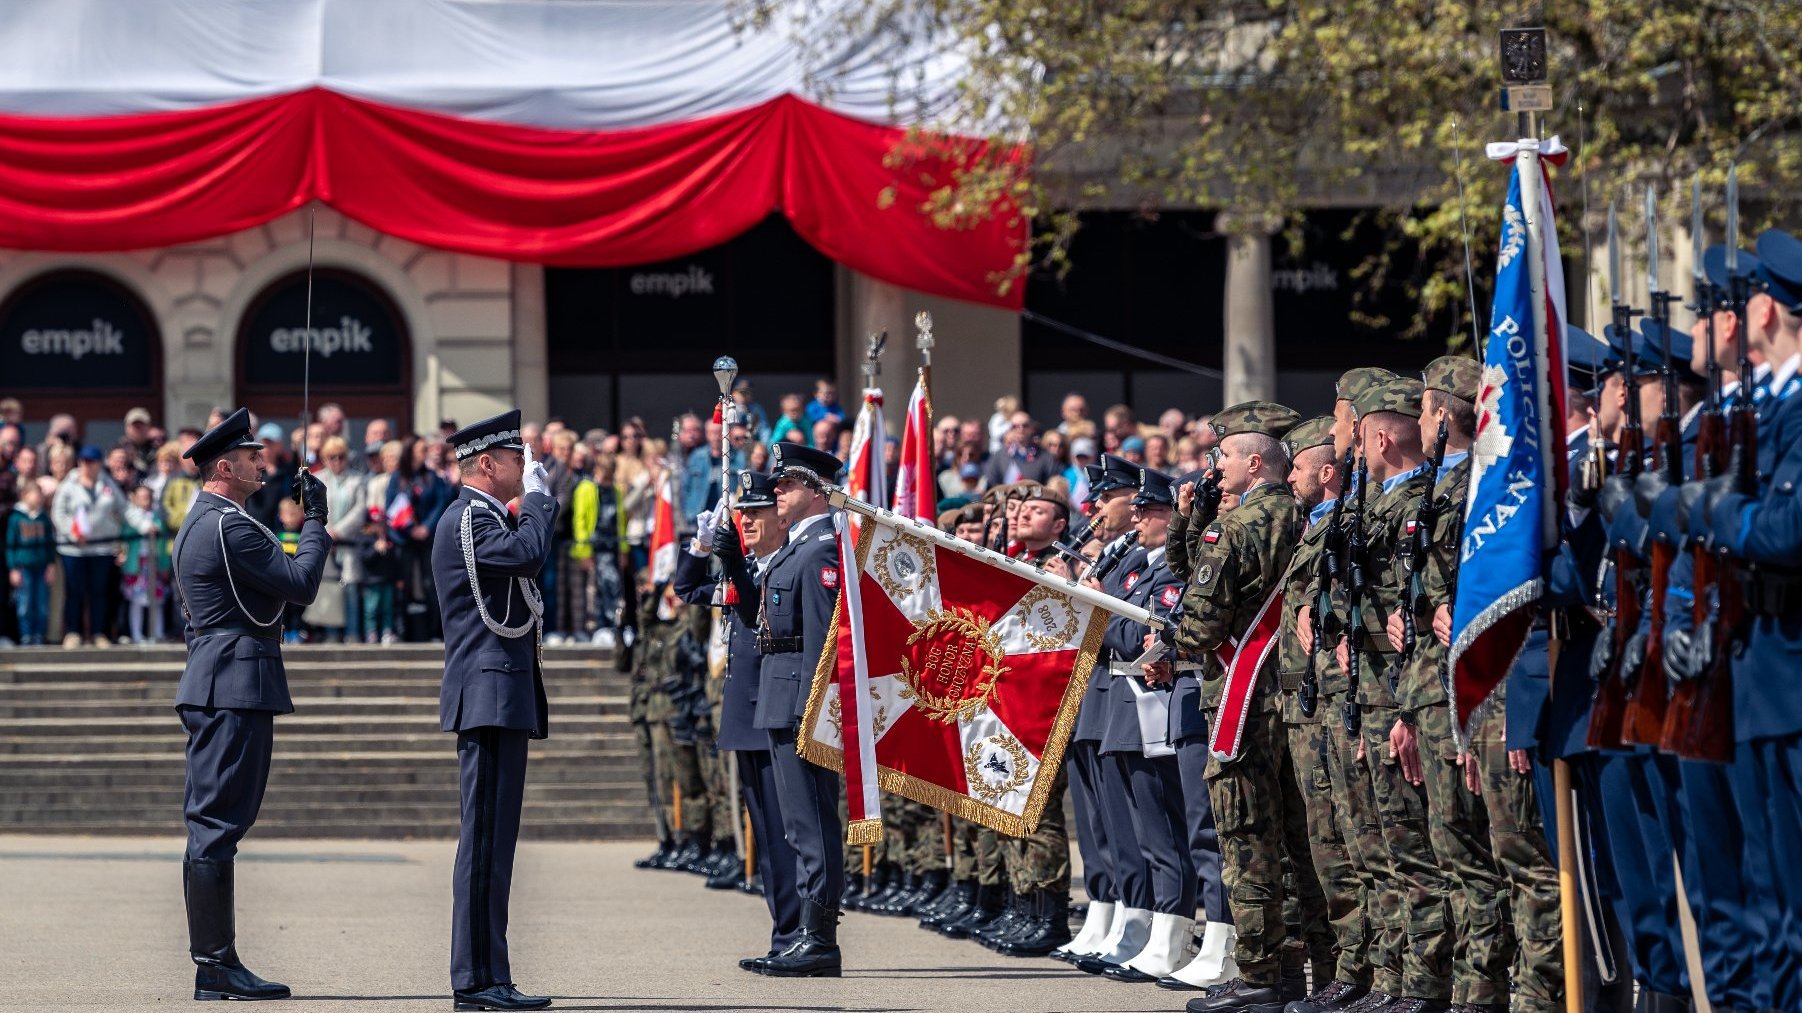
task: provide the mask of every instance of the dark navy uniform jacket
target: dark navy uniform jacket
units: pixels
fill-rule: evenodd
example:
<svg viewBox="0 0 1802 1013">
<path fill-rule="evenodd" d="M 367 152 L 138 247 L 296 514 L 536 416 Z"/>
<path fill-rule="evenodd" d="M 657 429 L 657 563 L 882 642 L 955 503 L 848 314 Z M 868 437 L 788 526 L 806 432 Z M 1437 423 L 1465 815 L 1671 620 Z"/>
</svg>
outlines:
<svg viewBox="0 0 1802 1013">
<path fill-rule="evenodd" d="M 1765 440 L 1771 439 L 1772 467 L 1761 474 L 1760 492 L 1756 498 L 1737 493 L 1724 496 L 1707 519 L 1716 545 L 1724 546 L 1737 559 L 1752 561 L 1771 574 L 1802 582 L 1802 499 L 1798 495 L 1802 472 L 1802 395 L 1786 387 L 1787 396 L 1774 408 L 1767 399 L 1759 414 L 1760 458 L 1766 457 Z M 1795 676 L 1802 668 L 1802 611 L 1792 608 L 1782 616 L 1753 614 L 1743 653 L 1732 661 L 1735 737 L 1740 742 L 1787 737 L 1802 732 L 1802 680 Z"/>
<path fill-rule="evenodd" d="M 1113 681 L 1108 665 L 1112 659 L 1104 643 L 1092 673 L 1079 709 L 1072 737 L 1077 741 L 1101 742 L 1106 732 L 1109 708 L 1107 703 Z M 1115 597 L 1124 597 L 1126 586 L 1129 582 L 1136 582 L 1146 567 L 1148 552 L 1143 546 L 1134 546 L 1100 581 L 1103 592 Z"/>
<path fill-rule="evenodd" d="M 768 751 L 770 744 L 768 735 L 753 724 L 760 680 L 761 660 L 757 650 L 756 626 L 757 588 L 748 578 L 738 587 L 738 605 L 722 607 L 723 620 L 728 626 L 728 662 L 716 739 L 717 749 L 737 751 Z M 709 557 L 695 555 L 685 550 L 679 553 L 672 584 L 675 594 L 691 605 L 711 605 L 716 586 L 725 578 L 709 575 Z M 754 561 L 746 559 L 747 566 L 755 566 Z"/>
<path fill-rule="evenodd" d="M 178 688 L 176 706 L 272 711 L 285 714 L 293 711 L 280 649 L 281 617 L 288 604 L 308 605 L 315 597 L 332 543 L 322 523 L 310 520 L 304 523 L 295 555 L 289 557 L 277 541 L 230 500 L 212 493 L 200 492 L 178 532 L 173 549 L 178 598 L 187 617 L 188 661 Z M 220 626 L 268 630 L 267 637 L 232 634 L 194 636 L 194 630 Z"/>
<path fill-rule="evenodd" d="M 433 539 L 432 568 L 443 620 L 446 660 L 441 692 L 441 730 L 457 732 L 486 726 L 530 731 L 535 739 L 548 735 L 548 705 L 539 666 L 536 632 L 510 639 L 491 632 L 478 613 L 463 552 L 459 525 L 469 515 L 477 574 L 485 606 L 495 622 L 514 628 L 530 621 L 529 608 L 516 578 L 535 579 L 549 558 L 557 506 L 554 498 L 537 492 L 525 495 L 517 518 L 476 490 L 465 487 L 438 521 Z"/>
<path fill-rule="evenodd" d="M 1596 686 L 1589 674 L 1590 657 L 1598 634 L 1596 625 L 1586 620 L 1572 624 L 1571 637 L 1561 648 L 1554 692 L 1545 629 L 1534 629 L 1508 677 L 1506 707 L 1506 748 L 1513 749 L 1539 748 L 1545 758 L 1566 757 L 1587 751 L 1588 723 Z M 1598 512 L 1590 509 L 1578 525 L 1566 528 L 1559 555 L 1554 558 L 1548 580 L 1546 605 L 1577 614 L 1595 602 L 1598 591 L 1612 594 L 1612 577 L 1598 585 L 1607 555 L 1607 533 Z M 1579 469 L 1589 449 L 1587 431 L 1574 441 L 1567 458 L 1570 483 L 1579 482 Z"/>
<path fill-rule="evenodd" d="M 1159 614 L 1165 614 L 1181 600 L 1183 584 L 1168 567 L 1163 547 L 1148 550 L 1138 575 L 1123 580 L 1121 599 Z M 1143 752 L 1143 737 L 1138 718 L 1137 695 L 1134 690 L 1135 676 L 1115 675 L 1109 690 L 1106 727 L 1101 742 L 1101 752 Z M 1144 653 L 1144 638 L 1151 630 L 1150 626 L 1116 615 L 1111 615 L 1102 641 L 1107 655 L 1115 665 L 1129 662 Z M 1152 691 L 1164 694 L 1166 706 L 1171 704 L 1172 689 L 1152 687 Z"/>
<path fill-rule="evenodd" d="M 759 688 L 754 711 L 754 727 L 763 730 L 795 729 L 800 724 L 819 659 L 832 634 L 832 622 L 841 580 L 838 547 L 830 514 L 805 519 L 791 528 L 789 541 L 772 556 L 762 575 L 761 604 L 765 636 L 777 641 L 799 639 L 799 649 L 772 652 L 761 656 Z"/>
</svg>

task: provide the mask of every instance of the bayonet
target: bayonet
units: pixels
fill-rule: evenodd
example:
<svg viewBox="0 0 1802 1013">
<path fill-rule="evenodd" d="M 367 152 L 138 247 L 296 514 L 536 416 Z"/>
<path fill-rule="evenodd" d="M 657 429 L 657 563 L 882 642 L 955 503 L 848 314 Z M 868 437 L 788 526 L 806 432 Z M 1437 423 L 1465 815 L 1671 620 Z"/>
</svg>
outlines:
<svg viewBox="0 0 1802 1013">
<path fill-rule="evenodd" d="M 1608 259 L 1611 303 L 1617 308 L 1623 305 L 1622 288 L 1622 271 L 1618 231 L 1618 222 L 1615 204 L 1611 199 L 1607 217 L 1607 231 Z"/>
</svg>

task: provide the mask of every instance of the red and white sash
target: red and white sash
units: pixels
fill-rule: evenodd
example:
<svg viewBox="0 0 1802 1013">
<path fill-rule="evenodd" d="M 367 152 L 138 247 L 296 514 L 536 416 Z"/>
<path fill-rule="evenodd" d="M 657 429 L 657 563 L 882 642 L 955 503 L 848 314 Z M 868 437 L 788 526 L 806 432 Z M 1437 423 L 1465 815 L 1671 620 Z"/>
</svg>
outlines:
<svg viewBox="0 0 1802 1013">
<path fill-rule="evenodd" d="M 1221 763 L 1233 762 L 1239 756 L 1245 724 L 1248 718 L 1260 670 L 1278 638 L 1282 615 L 1283 588 L 1280 582 L 1263 603 L 1250 629 L 1241 637 L 1230 640 L 1216 649 L 1216 656 L 1225 670 L 1224 686 L 1215 720 L 1211 750 L 1213 757 Z"/>
</svg>

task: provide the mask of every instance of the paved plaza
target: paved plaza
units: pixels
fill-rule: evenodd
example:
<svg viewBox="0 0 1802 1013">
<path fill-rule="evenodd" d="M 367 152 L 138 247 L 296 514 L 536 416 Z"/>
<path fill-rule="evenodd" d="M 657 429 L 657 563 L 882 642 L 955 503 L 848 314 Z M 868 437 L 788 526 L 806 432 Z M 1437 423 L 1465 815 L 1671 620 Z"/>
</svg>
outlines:
<svg viewBox="0 0 1802 1013">
<path fill-rule="evenodd" d="M 761 899 L 735 892 L 709 891 L 691 874 L 635 871 L 630 862 L 651 849 L 644 843 L 525 842 L 520 847 L 513 892 L 511 940 L 514 976 L 526 991 L 555 996 L 555 1009 L 600 1010 L 1092 1011 L 1178 1010 L 1190 995 L 1092 978 L 1047 959 L 1007 959 L 971 943 L 948 941 L 902 920 L 848 913 L 840 933 L 848 967 L 844 979 L 786 980 L 757 977 L 738 970 L 737 958 L 767 949 L 767 921 Z M 361 1010 L 389 1013 L 449 1009 L 448 962 L 452 842 L 258 840 L 253 832 L 238 863 L 239 950 L 252 970 L 293 987 L 300 1011 Z M 0 836 L 0 1009 L 125 1011 L 168 1010 L 190 1005 L 193 971 L 187 955 L 177 838 Z"/>
</svg>

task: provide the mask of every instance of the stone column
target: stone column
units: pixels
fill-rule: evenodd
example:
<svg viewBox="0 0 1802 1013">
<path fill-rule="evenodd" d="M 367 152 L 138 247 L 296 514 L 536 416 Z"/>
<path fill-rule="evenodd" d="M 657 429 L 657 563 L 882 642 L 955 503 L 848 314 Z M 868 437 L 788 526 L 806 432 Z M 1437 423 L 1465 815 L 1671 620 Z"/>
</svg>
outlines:
<svg viewBox="0 0 1802 1013">
<path fill-rule="evenodd" d="M 1271 272 L 1271 237 L 1280 223 L 1274 216 L 1223 213 L 1217 217 L 1217 228 L 1226 235 L 1228 244 L 1224 307 L 1224 406 L 1255 399 L 1274 399 L 1276 388 L 1273 298 Z"/>
<path fill-rule="evenodd" d="M 511 324 L 513 335 L 514 403 L 521 408 L 523 419 L 541 421 L 549 415 L 548 376 L 548 344 L 544 268 L 538 264 L 514 263 L 510 266 L 512 295 L 511 308 Z"/>
</svg>

